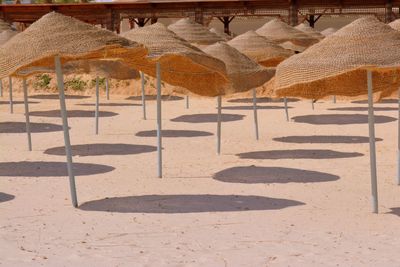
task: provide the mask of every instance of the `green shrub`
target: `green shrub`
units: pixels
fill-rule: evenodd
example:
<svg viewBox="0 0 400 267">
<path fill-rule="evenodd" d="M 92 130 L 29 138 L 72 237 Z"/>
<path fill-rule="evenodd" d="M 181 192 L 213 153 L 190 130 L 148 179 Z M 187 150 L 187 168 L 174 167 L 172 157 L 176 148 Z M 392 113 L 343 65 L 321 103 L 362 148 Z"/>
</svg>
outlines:
<svg viewBox="0 0 400 267">
<path fill-rule="evenodd" d="M 49 86 L 52 79 L 48 74 L 41 74 L 36 76 L 36 80 L 34 84 L 33 85 L 34 88 L 39 90 L 42 89 L 49 89 L 50 86 Z"/>
<path fill-rule="evenodd" d="M 75 77 L 70 80 L 66 81 L 65 84 L 66 90 L 71 89 L 75 91 L 83 91 L 85 90 L 87 86 L 87 82 L 82 80 L 80 77 Z"/>
<path fill-rule="evenodd" d="M 99 78 L 99 88 L 105 90 L 106 78 Z M 92 79 L 91 82 L 91 87 L 95 87 L 96 85 L 96 79 Z"/>
</svg>

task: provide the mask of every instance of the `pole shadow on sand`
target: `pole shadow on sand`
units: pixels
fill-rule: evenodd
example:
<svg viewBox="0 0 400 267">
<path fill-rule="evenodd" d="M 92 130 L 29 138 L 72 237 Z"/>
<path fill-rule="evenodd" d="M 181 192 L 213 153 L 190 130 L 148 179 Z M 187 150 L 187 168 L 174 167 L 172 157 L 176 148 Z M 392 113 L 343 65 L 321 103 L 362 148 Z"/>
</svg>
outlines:
<svg viewBox="0 0 400 267">
<path fill-rule="evenodd" d="M 14 199 L 15 197 L 16 196 L 8 194 L 1 192 L 0 193 L 0 203 L 9 201 Z"/>
<path fill-rule="evenodd" d="M 166 95 L 162 95 L 161 98 L 162 101 L 177 101 L 182 100 L 185 98 L 178 96 Z M 141 101 L 142 101 L 142 96 L 131 96 L 124 99 L 128 100 Z M 146 95 L 145 98 L 146 101 L 155 101 L 157 98 L 157 96 L 155 95 Z"/>
<path fill-rule="evenodd" d="M 169 138 L 177 138 L 194 137 L 198 137 L 211 136 L 214 134 L 209 132 L 204 131 L 188 130 L 162 130 L 162 137 Z M 139 137 L 157 137 L 157 131 L 155 130 L 151 130 L 147 131 L 141 131 L 136 133 L 135 135 Z"/>
<path fill-rule="evenodd" d="M 227 110 L 253 110 L 254 108 L 254 106 L 224 106 L 226 107 L 222 107 L 222 109 Z M 285 109 L 285 107 L 277 106 L 262 106 L 258 105 L 257 108 L 259 110 L 280 110 Z M 291 109 L 293 107 L 288 107 L 288 109 Z"/>
<path fill-rule="evenodd" d="M 313 115 L 297 116 L 292 118 L 293 121 L 299 123 L 306 123 L 316 125 L 339 125 L 362 124 L 368 124 L 368 115 L 360 114 L 322 114 L 320 115 Z M 375 115 L 375 123 L 379 124 L 380 123 L 386 123 L 396 121 L 397 119 L 392 117 L 379 115 Z"/>
<path fill-rule="evenodd" d="M 68 118 L 74 118 L 72 117 L 81 118 L 94 118 L 95 116 L 95 111 L 89 110 L 67 110 L 67 114 Z M 45 117 L 51 117 L 55 118 L 56 117 L 61 117 L 61 115 L 60 110 L 50 110 L 46 111 L 36 111 L 28 113 L 32 116 Z M 118 113 L 106 111 L 99 111 L 99 117 L 111 117 L 116 116 L 119 114 Z"/>
<path fill-rule="evenodd" d="M 346 158 L 359 157 L 365 154 L 354 152 L 343 152 L 325 149 L 296 149 L 292 150 L 278 150 L 262 151 L 258 151 L 242 153 L 235 155 L 242 159 L 269 159 L 273 160 L 282 159 L 327 159 L 342 158 Z"/>
<path fill-rule="evenodd" d="M 283 103 L 285 99 L 281 98 L 272 98 L 264 97 L 260 97 L 256 99 L 258 104 L 263 103 Z M 253 103 L 253 98 L 239 98 L 237 99 L 231 99 L 227 100 L 227 102 L 232 103 Z M 297 102 L 301 100 L 294 98 L 287 98 L 287 102 Z"/>
<path fill-rule="evenodd" d="M 59 95 L 57 94 L 39 94 L 37 95 L 32 95 L 28 97 L 34 99 L 52 100 L 59 100 Z M 90 98 L 90 96 L 72 95 L 65 95 L 65 99 L 86 99 Z"/>
<path fill-rule="evenodd" d="M 20 162 L 0 162 L 0 176 L 25 177 L 51 177 L 68 176 L 67 168 L 67 164 L 63 162 L 55 162 L 33 161 L 22 161 Z M 75 175 L 78 176 L 92 175 L 105 173 L 113 171 L 115 168 L 110 166 L 97 164 L 81 163 L 73 163 L 73 170 Z"/>
<path fill-rule="evenodd" d="M 129 103 L 99 103 L 99 106 L 112 107 L 117 107 L 134 106 L 142 106 L 141 104 Z M 78 106 L 90 106 L 94 107 L 95 105 L 95 103 L 82 103 L 80 104 L 75 104 Z"/>
<path fill-rule="evenodd" d="M 360 107 L 348 107 L 330 108 L 327 110 L 332 111 L 343 111 L 358 112 L 356 111 L 362 112 L 366 112 L 368 111 L 368 107 L 362 107 L 358 106 Z M 378 112 L 381 111 L 398 111 L 398 108 L 392 107 L 374 107 L 374 111 Z"/>
<path fill-rule="evenodd" d="M 330 135 L 314 135 L 310 136 L 289 136 L 273 138 L 273 141 L 288 143 L 309 144 L 360 144 L 369 143 L 369 137 L 361 136 L 350 136 Z M 376 138 L 375 141 L 381 141 L 384 139 Z"/>
<path fill-rule="evenodd" d="M 212 212 L 227 212 L 244 211 L 267 210 L 276 210 L 294 206 L 304 205 L 304 203 L 297 201 L 285 199 L 271 198 L 258 196 L 220 195 L 208 195 L 155 195 L 133 196 L 108 198 L 86 202 L 81 205 L 80 209 L 87 211 L 97 211 L 127 213 L 189 213 Z"/>
<path fill-rule="evenodd" d="M 399 102 L 399 100 L 397 99 L 383 99 L 378 102 L 373 104 L 398 104 Z M 368 104 L 368 100 L 359 100 L 355 101 L 353 101 L 350 103 L 357 104 Z"/>
<path fill-rule="evenodd" d="M 24 104 L 24 101 L 14 101 L 13 99 L 12 103 L 15 105 Z M 9 105 L 10 103 L 10 101 L 0 101 L 0 105 Z M 41 102 L 35 101 L 28 101 L 28 104 L 37 104 Z"/>
<path fill-rule="evenodd" d="M 26 123 L 24 122 L 0 122 L 0 133 L 26 133 Z M 30 125 L 30 129 L 31 133 L 40 133 L 49 132 L 62 131 L 63 129 L 61 125 L 54 124 L 50 123 L 39 123 L 31 122 Z"/>
<path fill-rule="evenodd" d="M 171 119 L 171 121 L 176 122 L 197 123 L 217 123 L 218 121 L 218 115 L 216 114 L 210 113 L 208 114 L 198 114 L 184 115 Z M 221 122 L 227 122 L 243 120 L 244 116 L 246 115 L 232 114 L 221 114 Z"/>
<path fill-rule="evenodd" d="M 157 147 L 153 146 L 145 145 L 123 144 L 120 143 L 116 144 L 96 143 L 92 144 L 72 145 L 71 147 L 73 156 L 82 156 L 80 157 L 89 156 L 116 155 L 128 155 L 146 153 L 157 151 Z M 44 151 L 44 154 L 64 156 L 65 154 L 65 146 L 50 148 Z"/>
<path fill-rule="evenodd" d="M 268 167 L 246 166 L 239 166 L 226 169 L 216 173 L 213 175 L 213 179 L 223 182 L 234 183 L 256 184 L 261 183 L 269 184 L 270 183 L 304 183 L 327 182 L 339 180 L 341 177 L 334 175 L 321 172 L 298 169 L 279 167 Z"/>
</svg>

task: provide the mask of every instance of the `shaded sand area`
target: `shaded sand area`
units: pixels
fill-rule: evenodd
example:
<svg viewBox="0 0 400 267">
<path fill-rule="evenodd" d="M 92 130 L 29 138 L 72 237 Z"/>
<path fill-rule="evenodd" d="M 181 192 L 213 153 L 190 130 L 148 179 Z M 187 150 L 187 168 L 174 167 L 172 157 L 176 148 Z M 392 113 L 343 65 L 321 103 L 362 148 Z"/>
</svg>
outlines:
<svg viewBox="0 0 400 267">
<path fill-rule="evenodd" d="M 107 105 L 101 105 L 100 134 L 96 136 L 93 114 L 94 98 L 68 99 L 67 105 L 74 115 L 69 119 L 74 156 L 78 195 L 79 209 L 72 208 L 63 152 L 63 137 L 58 116 L 59 104 L 57 99 L 31 98 L 31 111 L 33 151 L 28 153 L 24 125 L 23 105 L 14 105 L 15 114 L 9 114 L 7 103 L 0 103 L 0 261 L 2 266 L 274 266 L 399 266 L 398 249 L 400 245 L 400 187 L 396 185 L 397 107 L 395 103 L 378 104 L 376 129 L 380 214 L 371 214 L 370 195 L 368 128 L 364 103 L 318 101 L 312 111 L 310 101 L 289 102 L 291 122 L 286 122 L 281 102 L 259 103 L 260 141 L 255 141 L 251 105 L 245 101 L 223 101 L 226 122 L 222 123 L 222 155 L 216 156 L 215 99 L 191 99 L 190 108 L 186 110 L 184 99 L 163 102 L 164 154 L 164 179 L 156 179 L 155 101 L 147 101 L 148 120 L 142 120 L 140 100 L 129 100 L 112 95 Z M 16 94 L 14 100 L 21 101 L 23 96 Z"/>
</svg>

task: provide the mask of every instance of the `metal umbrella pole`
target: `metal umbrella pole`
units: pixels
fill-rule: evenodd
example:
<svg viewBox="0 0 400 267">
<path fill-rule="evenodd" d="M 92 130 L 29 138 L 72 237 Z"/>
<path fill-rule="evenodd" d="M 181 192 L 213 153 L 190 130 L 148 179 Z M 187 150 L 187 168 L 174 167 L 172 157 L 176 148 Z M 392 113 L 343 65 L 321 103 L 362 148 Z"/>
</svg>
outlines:
<svg viewBox="0 0 400 267">
<path fill-rule="evenodd" d="M 287 99 L 285 96 L 284 101 L 284 105 L 286 117 L 286 120 L 289 121 L 289 117 L 288 108 Z"/>
<path fill-rule="evenodd" d="M 13 101 L 12 86 L 12 78 L 13 77 L 9 76 L 9 101 L 10 109 L 10 113 L 13 114 Z"/>
<path fill-rule="evenodd" d="M 31 135 L 30 126 L 29 107 L 28 97 L 27 82 L 25 77 L 23 80 L 23 88 L 24 100 L 25 112 L 26 126 L 26 130 L 28 141 L 28 147 L 29 151 L 32 151 L 32 146 Z"/>
<path fill-rule="evenodd" d="M 369 69 L 367 72 L 368 98 L 368 112 L 369 132 L 370 154 L 370 163 L 371 179 L 372 209 L 374 213 L 378 213 L 378 203 L 377 180 L 376 158 L 375 135 L 374 121 L 373 98 L 372 77 L 372 73 Z"/>
<path fill-rule="evenodd" d="M 1 78 L 0 81 L 0 97 L 3 97 L 3 86 Z"/>
<path fill-rule="evenodd" d="M 109 80 L 107 77 L 105 80 L 106 97 L 106 99 L 109 100 L 110 99 L 109 94 Z"/>
<path fill-rule="evenodd" d="M 145 93 L 145 80 L 144 73 L 142 72 L 140 72 L 141 80 L 141 86 L 142 102 L 143 118 L 145 120 L 147 119 L 146 112 L 146 103 L 145 96 L 146 98 Z"/>
<path fill-rule="evenodd" d="M 162 179 L 162 120 L 161 115 L 162 117 L 161 106 L 161 73 L 160 64 L 161 63 L 157 62 L 156 67 L 157 87 L 157 142 L 158 162 L 158 177 Z"/>
<path fill-rule="evenodd" d="M 189 109 L 189 97 L 190 96 L 186 95 L 186 109 Z"/>
<path fill-rule="evenodd" d="M 98 135 L 99 129 L 99 78 L 97 75 L 96 80 L 96 89 L 95 112 L 95 134 Z"/>
<path fill-rule="evenodd" d="M 219 96 L 217 96 L 217 113 L 218 111 L 217 116 L 217 154 L 220 155 L 221 149 L 221 112 L 222 98 L 219 94 Z"/>
<path fill-rule="evenodd" d="M 256 90 L 257 89 L 253 88 L 253 108 L 254 118 L 255 134 L 256 140 L 259 140 L 259 133 L 258 124 L 257 107 L 257 101 Z"/>
<path fill-rule="evenodd" d="M 399 100 L 398 109 L 399 107 L 398 114 L 398 149 L 397 154 L 398 154 L 397 171 L 397 184 L 400 185 L 400 89 L 399 87 L 398 94 Z"/>
<path fill-rule="evenodd" d="M 61 115 L 63 124 L 63 128 L 65 147 L 67 162 L 67 167 L 69 178 L 71 197 L 72 203 L 74 207 L 77 207 L 78 205 L 75 180 L 73 169 L 72 154 L 70 140 L 68 123 L 66 107 L 64 89 L 64 84 L 62 68 L 60 58 L 59 56 L 55 56 L 55 67 L 57 78 L 58 89 L 59 93 L 60 105 Z"/>
</svg>

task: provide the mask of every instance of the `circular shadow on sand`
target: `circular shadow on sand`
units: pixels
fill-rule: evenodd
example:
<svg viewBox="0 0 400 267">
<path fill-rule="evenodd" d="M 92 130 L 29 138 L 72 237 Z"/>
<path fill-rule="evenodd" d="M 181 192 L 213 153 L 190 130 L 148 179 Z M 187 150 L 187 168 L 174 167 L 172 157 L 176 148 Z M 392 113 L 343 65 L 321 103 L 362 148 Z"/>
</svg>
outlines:
<svg viewBox="0 0 400 267">
<path fill-rule="evenodd" d="M 26 133 L 26 123 L 20 122 L 0 122 L 0 133 Z M 30 125 L 30 129 L 32 133 L 40 133 L 49 132 L 62 131 L 63 129 L 61 125 L 54 124 L 50 123 L 39 123 L 31 122 Z"/>
<path fill-rule="evenodd" d="M 162 95 L 161 99 L 163 100 L 161 101 L 176 101 L 183 100 L 183 97 L 178 96 Z M 157 96 L 155 95 L 146 95 L 145 98 L 146 101 L 155 101 L 157 98 Z M 129 100 L 142 101 L 142 96 L 131 96 L 127 98 L 124 99 Z"/>
<path fill-rule="evenodd" d="M 338 108 L 331 108 L 327 110 L 334 111 L 353 111 L 351 112 L 358 111 L 364 111 L 362 112 L 368 111 L 368 107 L 342 107 Z M 399 108 L 389 107 L 374 107 L 374 111 L 397 111 L 398 109 Z"/>
<path fill-rule="evenodd" d="M 233 183 L 244 183 L 248 184 L 267 183 L 307 183 L 324 182 L 335 181 L 341 178 L 338 176 L 321 172 L 298 169 L 291 168 L 275 167 L 239 166 L 241 167 L 234 167 L 226 169 L 214 174 L 213 178 L 219 181 Z"/>
<path fill-rule="evenodd" d="M 34 99 L 52 100 L 57 100 L 59 99 L 59 95 L 57 94 L 40 94 L 36 95 L 32 95 L 28 97 Z M 65 98 L 68 99 L 85 99 L 90 98 L 90 96 L 72 95 L 65 95 Z"/>
<path fill-rule="evenodd" d="M 99 103 L 99 106 L 112 107 L 116 107 L 133 106 L 142 106 L 141 104 L 129 103 Z M 81 106 L 93 106 L 94 108 L 95 104 L 93 103 L 84 103 L 80 104 L 76 104 L 76 105 Z"/>
<path fill-rule="evenodd" d="M 214 134 L 209 132 L 204 131 L 186 130 L 162 130 L 162 137 L 169 138 L 190 137 L 198 137 L 211 136 Z M 143 137 L 157 137 L 157 131 L 155 130 L 150 130 L 148 131 L 141 131 L 137 133 L 136 132 L 136 136 Z"/>
<path fill-rule="evenodd" d="M 348 158 L 364 156 L 362 153 L 352 152 L 342 152 L 330 150 L 317 149 L 311 150 L 313 149 L 297 149 L 295 150 L 278 150 L 262 151 L 258 151 L 236 154 L 242 159 L 269 159 L 273 160 L 280 159 L 323 159 L 344 158 Z"/>
<path fill-rule="evenodd" d="M 24 101 L 13 101 L 14 106 L 15 105 L 24 104 Z M 0 105 L 8 105 L 11 103 L 8 101 L 0 101 Z M 35 101 L 28 101 L 28 104 L 37 104 L 41 102 Z"/>
<path fill-rule="evenodd" d="M 67 110 L 67 116 L 71 118 L 75 117 L 84 118 L 93 118 L 95 115 L 95 111 L 89 110 Z M 61 117 L 61 115 L 60 110 L 50 110 L 46 111 L 36 111 L 30 112 L 31 117 L 32 116 L 45 117 Z M 119 114 L 118 113 L 106 111 L 99 111 L 99 117 L 111 117 L 116 116 Z"/>
<path fill-rule="evenodd" d="M 285 99 L 281 98 L 277 98 L 259 97 L 261 98 L 257 98 L 257 103 L 283 103 Z M 226 102 L 233 103 L 253 103 L 253 98 L 240 98 L 236 99 L 230 99 Z M 301 100 L 294 98 L 287 98 L 287 102 L 297 102 Z"/>
<path fill-rule="evenodd" d="M 28 177 L 47 177 L 68 176 L 67 168 L 67 164 L 63 162 L 55 162 L 33 161 L 22 161 L 20 162 L 0 162 L 0 176 Z M 80 176 L 100 174 L 109 172 L 114 170 L 115 168 L 110 166 L 97 164 L 81 163 L 73 163 L 73 170 L 75 176 Z"/>
<path fill-rule="evenodd" d="M 222 107 L 222 109 L 229 110 L 253 110 L 253 106 L 224 106 L 226 107 Z M 258 104 L 257 109 L 258 110 L 275 110 L 284 109 L 284 107 L 278 106 L 259 106 Z M 291 108 L 293 107 L 289 107 L 287 108 Z"/>
<path fill-rule="evenodd" d="M 16 196 L 8 194 L 1 192 L 0 193 L 0 203 L 9 201 L 14 199 L 15 197 Z"/>
<path fill-rule="evenodd" d="M 297 116 L 291 119 L 295 122 L 302 123 L 306 123 L 316 125 L 339 125 L 362 124 L 368 124 L 368 115 L 360 114 L 323 114 L 321 115 L 313 115 Z M 389 116 L 375 115 L 375 123 L 386 123 L 396 121 L 396 118 L 390 117 Z"/>
<path fill-rule="evenodd" d="M 293 206 L 304 205 L 304 203 L 297 201 L 285 199 L 271 198 L 258 196 L 238 195 L 145 195 L 143 196 L 135 196 L 108 198 L 83 203 L 79 208 L 86 211 L 97 211 L 127 213 L 189 213 L 212 212 L 226 212 L 264 210 L 277 210 Z"/>
<path fill-rule="evenodd" d="M 146 153 L 157 151 L 157 147 L 153 146 L 145 145 L 119 144 L 110 144 L 98 143 L 94 144 L 72 145 L 71 147 L 73 156 L 82 156 L 80 157 L 89 156 L 116 155 L 128 155 Z M 65 147 L 58 147 L 50 148 L 44 151 L 45 154 L 52 155 L 65 155 Z"/>
<path fill-rule="evenodd" d="M 369 137 L 359 136 L 334 136 L 326 135 L 328 136 L 318 135 L 314 135 L 312 136 L 289 136 L 283 137 L 273 138 L 274 141 L 287 143 L 312 144 L 312 143 L 319 144 L 354 144 L 369 143 Z M 376 138 L 375 141 L 381 141 L 384 139 L 378 138 Z"/>
<path fill-rule="evenodd" d="M 183 115 L 170 120 L 176 122 L 197 123 L 216 123 L 217 121 L 217 114 L 211 113 L 209 114 L 199 114 Z M 226 122 L 237 121 L 242 120 L 245 116 L 246 115 L 232 114 L 221 114 L 221 122 Z"/>
<path fill-rule="evenodd" d="M 399 102 L 399 100 L 395 99 L 383 99 L 378 102 L 373 104 L 381 103 L 379 104 L 398 104 Z M 358 101 L 353 101 L 350 103 L 359 104 L 368 104 L 368 101 L 366 100 L 356 100 Z"/>
</svg>

